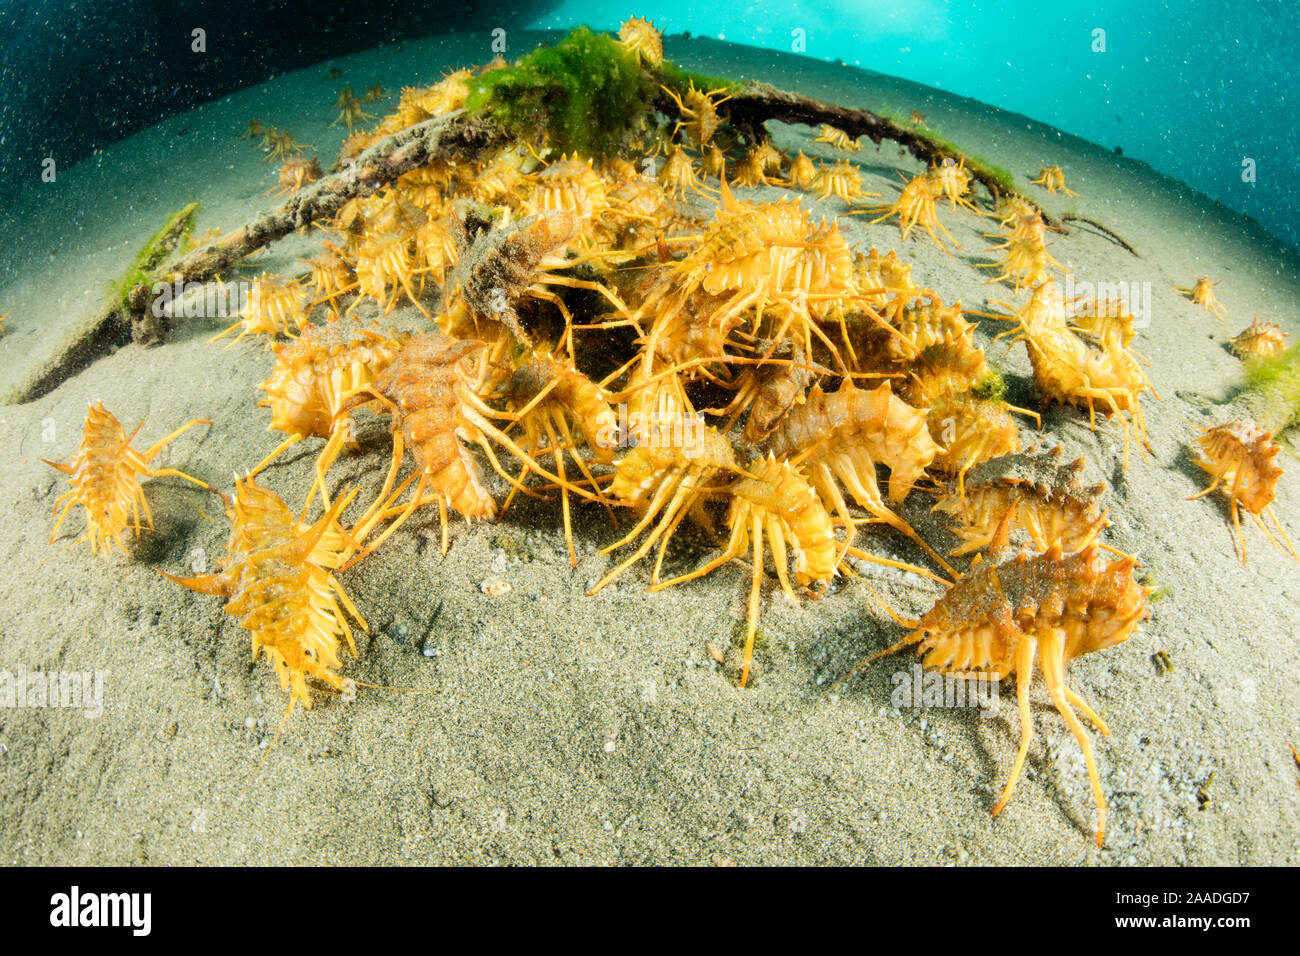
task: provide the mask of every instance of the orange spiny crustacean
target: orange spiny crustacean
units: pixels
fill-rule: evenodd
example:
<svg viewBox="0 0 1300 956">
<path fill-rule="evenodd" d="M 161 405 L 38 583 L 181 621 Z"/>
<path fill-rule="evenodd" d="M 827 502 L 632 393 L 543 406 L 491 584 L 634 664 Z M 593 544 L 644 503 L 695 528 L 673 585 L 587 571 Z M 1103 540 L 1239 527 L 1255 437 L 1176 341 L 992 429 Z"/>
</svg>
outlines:
<svg viewBox="0 0 1300 956">
<path fill-rule="evenodd" d="M 330 438 L 344 420 L 339 417 L 344 396 L 370 382 L 396 359 L 409 335 L 402 333 L 385 335 L 375 330 L 357 326 L 346 327 L 342 320 L 336 319 L 323 327 L 309 326 L 294 342 L 275 347 L 276 363 L 271 376 L 259 386 L 268 396 L 258 404 L 271 408 L 272 421 L 269 427 L 286 434 Z"/>
<path fill-rule="evenodd" d="M 1110 731 L 1097 713 L 1064 683 L 1065 664 L 1075 657 L 1127 641 L 1148 614 L 1147 599 L 1152 590 L 1134 580 L 1135 559 L 1128 556 L 1109 561 L 1095 545 L 1069 555 L 1054 547 L 1042 554 L 1009 556 L 1007 546 L 1010 514 L 1000 524 L 988 562 L 979 555 L 970 570 L 919 620 L 896 619 L 912 631 L 900 641 L 858 666 L 914 644 L 925 668 L 965 679 L 984 676 L 998 681 L 1015 673 L 1021 734 L 1019 749 L 1008 782 L 991 813 L 996 817 L 1010 800 L 1027 757 L 1032 734 L 1029 694 L 1035 660 L 1039 661 L 1051 700 L 1083 750 L 1097 813 L 1096 844 L 1102 846 L 1106 820 L 1106 801 L 1088 737 L 1075 712 L 1075 707 L 1106 736 Z"/>
<path fill-rule="evenodd" d="M 881 198 L 881 194 L 864 191 L 861 173 L 858 167 L 847 161 L 843 160 L 833 164 L 828 168 L 823 166 L 818 169 L 810 186 L 812 190 L 818 193 L 817 199 L 822 200 L 834 196 L 847 203 L 866 198 Z"/>
<path fill-rule="evenodd" d="M 524 298 L 550 302 L 562 315 L 567 326 L 560 346 L 567 347 L 573 318 L 563 300 L 547 286 L 584 289 L 598 293 L 623 313 L 627 308 L 604 283 L 556 274 L 580 264 L 584 257 L 565 258 L 571 244 L 580 240 L 584 229 L 581 218 L 570 210 L 559 210 L 483 231 L 473 237 L 446 283 L 439 325 L 443 332 L 455 338 L 479 337 L 484 325 L 496 331 L 492 353 L 494 361 L 510 344 L 504 332 L 523 345 L 533 342 L 516 308 Z"/>
<path fill-rule="evenodd" d="M 1194 462 L 1213 477 L 1213 482 L 1203 492 L 1190 496 L 1188 500 L 1198 499 L 1221 487 L 1227 497 L 1235 535 L 1234 541 L 1239 543 L 1241 562 L 1246 563 L 1245 539 L 1240 525 L 1239 508 L 1251 515 L 1265 535 L 1278 548 L 1296 559 L 1297 553 L 1271 506 L 1275 496 L 1276 485 L 1283 472 L 1274 460 L 1280 452 L 1280 445 L 1249 419 L 1236 419 L 1208 429 L 1200 429 L 1203 433 L 1197 440 L 1202 456 Z M 1270 533 L 1261 518 L 1261 514 L 1268 514 L 1285 545 L 1285 549 Z"/>
<path fill-rule="evenodd" d="M 795 405 L 769 438 L 765 447 L 780 459 L 800 459 L 823 503 L 845 523 L 851 541 L 859 521 L 852 518 L 840 489 L 842 485 L 875 520 L 883 521 L 914 540 L 949 573 L 954 570 L 884 501 L 876 477 L 877 463 L 889 467 L 888 489 L 890 502 L 900 503 L 940 450 L 929 433 L 925 412 L 912 407 L 893 394 L 888 380 L 871 391 L 859 389 L 847 377 L 837 391 L 827 394 L 815 384 L 803 404 Z"/>
<path fill-rule="evenodd" d="M 966 472 L 994 456 L 1020 451 L 1019 427 L 1011 416 L 1013 411 L 1039 420 L 1037 413 L 1011 405 L 999 396 L 1000 381 L 989 369 L 982 350 L 974 346 L 968 331 L 953 337 L 951 330 L 945 330 L 943 340 L 928 344 L 907 370 L 910 380 L 901 388 L 901 396 L 911 405 L 926 410 L 931 435 L 942 448 L 930 467 L 933 472 L 956 476 L 959 497 L 963 489 Z"/>
<path fill-rule="evenodd" d="M 1040 185 L 1049 193 L 1060 191 L 1076 198 L 1079 194 L 1066 186 L 1064 170 L 1058 165 L 1040 165 L 1039 178 L 1029 181 L 1033 184 Z"/>
<path fill-rule="evenodd" d="M 769 336 L 773 348 L 789 334 L 809 354 L 814 337 L 823 344 L 846 373 L 848 368 L 834 343 L 820 327 L 822 323 L 838 317 L 843 331 L 845 302 L 855 305 L 879 327 L 897 335 L 873 310 L 856 288 L 852 252 L 836 224 L 814 224 L 797 202 L 753 203 L 736 201 L 724 179 L 721 203 L 714 218 L 700 235 L 689 239 L 695 245 L 687 255 L 662 267 L 663 280 L 655 285 L 627 322 L 675 313 L 700 289 L 715 297 L 716 306 L 698 317 L 700 324 L 726 329 L 739 316 L 748 316 L 755 334 L 760 331 L 768 315 L 776 327 Z"/>
<path fill-rule="evenodd" d="M 836 575 L 842 551 L 831 518 L 818 494 L 797 466 L 769 455 L 753 461 L 725 491 L 730 500 L 728 519 L 731 534 L 722 554 L 695 571 L 652 585 L 652 592 L 703 576 L 731 560 L 743 557 L 752 545 L 751 589 L 747 609 L 747 629 L 739 680 L 741 687 L 748 685 L 759 613 L 764 565 L 764 541 L 770 547 L 776 574 L 783 592 L 796 602 L 788 574 L 789 558 L 787 544 L 794 554 L 795 582 L 808 591 L 813 584 L 824 586 Z M 850 546 L 846 550 L 862 560 L 934 577 L 921 568 L 867 554 Z"/>
<path fill-rule="evenodd" d="M 663 54 L 662 33 L 654 27 L 653 23 L 647 19 L 634 17 L 622 23 L 618 35 L 618 42 L 651 65 L 656 66 L 663 62 Z"/>
<path fill-rule="evenodd" d="M 749 677 L 758 618 L 764 565 L 764 540 L 769 545 L 781 589 L 794 602 L 796 598 L 789 581 L 787 543 L 795 554 L 795 580 L 801 586 L 829 582 L 836 572 L 838 557 L 832 522 L 815 490 L 793 465 L 770 456 L 751 462 L 744 474 L 726 490 L 731 499 L 728 521 L 732 535 L 721 555 L 691 573 L 652 586 L 653 591 L 705 575 L 732 560 L 743 557 L 752 545 L 752 580 L 747 612 L 747 630 L 739 683 L 745 687 Z"/>
<path fill-rule="evenodd" d="M 680 146 L 674 146 L 670 150 L 657 174 L 656 180 L 666 196 L 681 200 L 685 197 L 688 190 L 704 195 L 697 175 L 692 157 Z"/>
<path fill-rule="evenodd" d="M 548 454 L 554 458 L 554 469 L 561 480 L 562 512 L 565 537 L 572 567 L 577 566 L 570 514 L 568 477 L 564 463 L 566 451 L 593 492 L 599 491 L 599 483 L 586 462 L 579 456 L 577 436 L 581 437 L 595 462 L 613 464 L 618 422 L 607 392 L 581 372 L 572 360 L 540 348 L 525 356 L 505 389 L 512 410 L 499 416 L 518 424 L 524 433 L 520 446 L 536 460 Z"/>
<path fill-rule="evenodd" d="M 967 196 L 970 192 L 971 175 L 965 166 L 964 156 L 959 162 L 954 162 L 951 157 L 945 157 L 939 165 L 931 167 L 927 174 L 930 190 L 936 199 L 949 198 L 952 208 L 956 209 L 959 205 L 978 215 L 983 215 Z"/>
<path fill-rule="evenodd" d="M 285 160 L 278 173 L 278 184 L 267 191 L 264 195 L 293 194 L 321 178 L 323 174 L 318 159 L 314 156 L 309 160 L 304 157 L 291 156 Z"/>
<path fill-rule="evenodd" d="M 278 335 L 290 335 L 290 324 L 297 331 L 307 324 L 310 309 L 307 292 L 299 279 L 288 280 L 264 272 L 258 279 L 254 280 L 245 305 L 240 313 L 240 320 L 208 341 L 215 341 L 240 328 L 240 334 L 225 347 L 231 347 L 247 335 L 261 334 L 268 336 L 268 343 Z"/>
<path fill-rule="evenodd" d="M 140 483 L 140 477 L 175 476 L 211 491 L 207 484 L 176 469 L 151 469 L 150 463 L 166 445 L 192 426 L 212 423 L 208 420 L 194 420 L 172 432 L 143 452 L 132 449 L 131 443 L 144 421 L 128 437 L 119 421 L 99 403 L 88 406 L 82 442 L 71 462 L 58 463 L 43 459 L 44 463 L 69 476 L 71 488 L 55 502 L 58 517 L 50 539 L 52 544 L 64 520 L 74 505 L 81 504 L 86 511 L 87 527 L 85 534 L 73 544 L 89 539 L 96 554 L 103 544 L 106 555 L 114 544 L 125 553 L 122 535 L 129 526 L 138 537 L 141 510 L 151 530 L 154 523 Z"/>
<path fill-rule="evenodd" d="M 1150 450 L 1140 399 L 1143 391 L 1160 398 L 1133 356 L 1114 335 L 1101 339 L 1099 349 L 1090 348 L 1069 328 L 1064 300 L 1054 279 L 1048 279 L 1036 288 L 1030 301 L 1018 311 L 1004 303 L 996 303 L 1013 310 L 1020 325 L 1020 338 L 1026 342 L 1037 391 L 1044 409 L 1054 402 L 1088 409 L 1090 429 L 1096 430 L 1096 412 L 1099 408 L 1106 417 L 1118 417 L 1123 431 L 1124 463 L 1127 467 L 1130 430 L 1134 432 L 1143 449 Z"/>
<path fill-rule="evenodd" d="M 638 510 L 640 521 L 620 540 L 602 550 L 602 554 L 621 548 L 650 528 L 638 549 L 587 591 L 591 597 L 660 544 L 650 583 L 657 584 L 667 545 L 681 521 L 689 515 L 702 519 L 701 505 L 710 492 L 710 482 L 735 475 L 738 467 L 731 444 L 717 429 L 706 427 L 679 389 L 669 386 L 643 400 L 645 410 L 642 422 L 645 441 L 639 443 L 618 461 L 609 492 L 618 500 Z"/>
<path fill-rule="evenodd" d="M 398 358 L 409 335 L 402 333 L 384 335 L 374 330 L 355 326 L 335 318 L 323 327 L 308 326 L 296 341 L 275 348 L 276 364 L 271 376 L 260 386 L 267 396 L 257 404 L 271 408 L 272 420 L 268 427 L 291 436 L 328 438 L 318 458 L 316 467 L 317 483 L 311 494 L 319 487 L 325 508 L 330 506 L 324 475 L 353 433 L 351 418 L 341 410 L 345 399 L 367 385 Z"/>
<path fill-rule="evenodd" d="M 592 499 L 597 496 L 553 475 L 489 420 L 498 414 L 480 399 L 474 389 L 476 374 L 468 359 L 485 346 L 482 341 L 450 339 L 436 332 L 414 336 L 406 342 L 399 357 L 372 381 L 344 396 L 338 415 L 373 400 L 390 413 L 394 441 L 393 458 L 384 486 L 374 505 L 358 520 L 369 529 L 379 521 L 396 514 L 396 519 L 353 560 L 359 560 L 388 538 L 418 507 L 434 501 L 439 505 L 443 554 L 448 548 L 447 506 L 470 519 L 496 517 L 496 503 L 484 485 L 478 465 L 465 442 L 476 444 L 484 450 L 494 470 L 515 487 L 520 483 L 506 471 L 494 453 L 488 439 L 502 446 L 532 471 L 566 489 Z M 411 449 L 418 471 L 393 491 L 394 483 L 407 446 Z M 393 507 L 392 503 L 418 475 L 418 484 L 407 505 Z M 423 495 L 430 488 L 433 497 Z"/>
<path fill-rule="evenodd" d="M 345 681 L 338 675 L 340 638 L 355 655 L 356 649 L 344 610 L 366 631 L 367 625 L 332 573 L 340 567 L 354 543 L 338 521 L 343 510 L 355 499 L 356 491 L 344 494 L 312 525 L 291 511 L 277 493 L 255 482 L 255 472 L 236 482 L 233 506 L 227 504 L 232 533 L 218 573 L 185 578 L 161 572 L 171 580 L 194 591 L 226 597 L 225 613 L 239 617 L 242 628 L 251 632 L 253 659 L 264 655 L 274 667 L 283 689 L 290 694 L 288 713 L 299 700 L 309 710 L 312 705 L 307 676 L 340 691 Z"/>
<path fill-rule="evenodd" d="M 809 364 L 803 351 L 794 341 L 787 340 L 779 345 L 771 352 L 773 360 L 747 369 L 742 375 L 737 392 L 727 409 L 722 410 L 722 414 L 733 413 L 738 417 L 741 410 L 749 409 L 742 436 L 743 442 L 753 446 L 766 439 L 794 405 L 802 402 L 818 368 Z"/>
<path fill-rule="evenodd" d="M 1198 276 L 1197 280 L 1191 288 L 1173 287 L 1176 293 L 1189 299 L 1192 303 L 1200 305 L 1208 312 L 1212 312 L 1221 322 L 1226 320 L 1228 313 L 1226 309 L 1218 300 L 1214 292 L 1214 287 L 1220 283 L 1210 281 L 1208 276 Z"/>
<path fill-rule="evenodd" d="M 1233 353 L 1246 362 L 1279 357 L 1285 350 L 1287 336 L 1277 323 L 1260 323 L 1257 316 L 1251 324 L 1230 341 L 1230 347 Z"/>
<path fill-rule="evenodd" d="M 844 131 L 825 123 L 819 135 L 812 142 L 824 142 L 843 152 L 858 152 L 861 148 L 861 137 L 852 140 Z"/>
<path fill-rule="evenodd" d="M 936 226 L 958 250 L 960 245 L 937 217 L 935 198 L 926 175 L 922 174 L 908 180 L 904 176 L 904 187 L 898 198 L 892 204 L 869 207 L 859 211 L 867 214 L 882 213 L 872 223 L 881 222 L 895 215 L 899 215 L 899 225 L 903 240 L 906 240 L 912 229 L 918 225 L 925 229 L 937 246 L 946 254 L 951 255 L 935 232 Z"/>
<path fill-rule="evenodd" d="M 1059 444 L 1046 453 L 1037 451 L 999 456 L 972 469 L 961 492 L 954 487 L 937 502 L 934 510 L 963 518 L 954 531 L 965 542 L 950 553 L 958 556 L 990 546 L 1002 521 L 1010 514 L 1010 528 L 1020 527 L 1028 534 L 1037 552 L 1056 547 L 1066 553 L 1074 553 L 1094 544 L 1100 532 L 1111 524 L 1099 503 L 1104 484 L 1085 485 L 1081 477 L 1086 464 L 1081 457 L 1068 465 L 1061 465 L 1062 449 Z"/>
<path fill-rule="evenodd" d="M 684 130 L 696 147 L 703 149 L 709 146 L 721 123 L 716 107 L 730 99 L 730 95 L 719 96 L 725 91 L 721 89 L 707 92 L 695 88 L 693 81 L 689 81 L 686 93 L 682 94 L 665 86 L 660 88 L 675 102 L 681 117 L 673 133 L 679 129 Z"/>
<path fill-rule="evenodd" d="M 977 264 L 983 268 L 1001 268 L 1002 272 L 985 283 L 990 284 L 1010 279 L 1014 280 L 1014 288 L 1017 293 L 1023 288 L 1033 288 L 1045 281 L 1049 276 L 1047 268 L 1050 264 L 1063 271 L 1068 271 L 1048 253 L 1045 238 L 1046 226 L 1039 212 L 1032 217 L 1022 217 L 1008 234 L 999 237 L 1005 240 L 987 250 L 1005 249 L 1004 257 L 997 262 Z M 991 238 L 999 238 L 998 234 L 985 234 Z"/>
</svg>

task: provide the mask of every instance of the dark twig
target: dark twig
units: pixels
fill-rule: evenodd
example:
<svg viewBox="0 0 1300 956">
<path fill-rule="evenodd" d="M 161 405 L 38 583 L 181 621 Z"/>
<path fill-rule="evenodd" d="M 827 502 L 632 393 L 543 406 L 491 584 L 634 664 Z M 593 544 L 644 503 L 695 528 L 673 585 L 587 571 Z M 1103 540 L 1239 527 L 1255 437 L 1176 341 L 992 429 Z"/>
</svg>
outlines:
<svg viewBox="0 0 1300 956">
<path fill-rule="evenodd" d="M 1136 257 L 1142 258 L 1134 247 L 1112 230 L 1093 219 L 1075 214 L 1064 214 L 1061 218 L 1062 222 L 1080 222 L 1088 224 L 1108 236 L 1130 253 Z"/>
<path fill-rule="evenodd" d="M 877 144 L 887 139 L 900 144 L 919 160 L 931 165 L 940 165 L 944 159 L 963 160 L 973 179 L 985 186 L 995 201 L 1008 192 L 1022 199 L 1041 214 L 1046 225 L 1067 234 L 1066 222 L 1075 221 L 1087 223 L 1104 233 L 1133 255 L 1139 256 L 1133 246 L 1108 228 L 1092 219 L 1072 214 L 1056 217 L 1030 197 L 1008 186 L 1007 182 L 974 158 L 961 153 L 918 128 L 904 125 L 868 110 L 844 107 L 776 88 L 764 83 L 749 82 L 733 93 L 718 109 L 739 129 L 758 130 L 766 119 L 811 126 L 827 124 L 841 130 L 852 138 L 865 136 Z"/>
<path fill-rule="evenodd" d="M 147 345 L 161 343 L 168 333 L 163 317 L 154 315 L 154 287 L 158 284 L 204 282 L 279 238 L 333 216 L 351 198 L 368 195 L 407 172 L 437 159 L 471 160 L 506 140 L 506 134 L 493 123 L 459 112 L 421 122 L 391 135 L 364 151 L 354 162 L 293 194 L 279 208 L 260 214 L 235 231 L 158 266 L 126 293 L 125 303 L 115 298 L 103 310 L 80 325 L 54 358 L 13 389 L 5 398 L 13 404 L 32 400 L 46 394 L 97 359 L 130 341 Z"/>
<path fill-rule="evenodd" d="M 198 249 L 161 269 L 158 276 L 168 281 L 205 281 L 276 239 L 334 216 L 343 205 L 355 197 L 368 195 L 404 174 L 438 159 L 471 160 L 504 141 L 507 135 L 490 121 L 473 118 L 462 111 L 421 122 L 391 135 L 369 148 L 342 169 L 320 179 L 289 197 L 278 209 L 263 213 L 236 231 Z"/>
</svg>

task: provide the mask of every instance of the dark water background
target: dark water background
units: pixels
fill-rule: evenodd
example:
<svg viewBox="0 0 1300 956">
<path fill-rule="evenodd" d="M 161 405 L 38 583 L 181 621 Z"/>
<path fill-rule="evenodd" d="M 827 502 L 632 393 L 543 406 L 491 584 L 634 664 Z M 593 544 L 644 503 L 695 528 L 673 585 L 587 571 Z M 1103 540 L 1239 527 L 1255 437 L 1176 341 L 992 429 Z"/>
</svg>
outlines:
<svg viewBox="0 0 1300 956">
<path fill-rule="evenodd" d="M 202 103 L 285 72 L 384 44 L 439 33 L 475 30 L 488 21 L 518 28 L 553 7 L 551 0 L 493 0 L 489 3 L 362 0 L 346 4 L 323 0 L 266 0 L 246 3 L 211 0 L 0 0 L 0 185 L 13 187 L 38 181 L 41 161 L 51 155 L 63 169 L 109 144 Z M 194 28 L 205 30 L 206 53 L 192 51 Z"/>
</svg>

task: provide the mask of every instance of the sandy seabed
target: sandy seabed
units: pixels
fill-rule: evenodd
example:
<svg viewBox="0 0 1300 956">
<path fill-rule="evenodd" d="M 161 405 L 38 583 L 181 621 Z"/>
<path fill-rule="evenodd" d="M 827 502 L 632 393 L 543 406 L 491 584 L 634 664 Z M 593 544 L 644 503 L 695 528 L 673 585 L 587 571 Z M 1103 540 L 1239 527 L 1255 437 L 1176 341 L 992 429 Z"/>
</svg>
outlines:
<svg viewBox="0 0 1300 956">
<path fill-rule="evenodd" d="M 156 569 L 181 573 L 196 550 L 221 555 L 229 528 L 211 497 L 173 478 L 145 485 L 158 530 L 111 559 L 49 546 L 53 506 L 65 480 L 39 461 L 73 456 L 88 402 L 101 399 L 146 446 L 192 417 L 214 420 L 176 440 L 167 463 L 225 489 L 280 441 L 257 402 L 272 359 L 256 342 L 226 350 L 205 341 L 229 321 L 194 320 L 159 349 L 121 348 L 33 403 L 0 408 L 0 670 L 104 672 L 102 715 L 70 709 L 0 709 L 0 860 L 36 864 L 313 863 L 727 863 L 1294 864 L 1300 861 L 1300 790 L 1288 743 L 1300 744 L 1300 568 L 1247 525 L 1248 566 L 1238 562 L 1221 500 L 1184 501 L 1205 485 L 1187 450 L 1195 428 L 1240 413 L 1225 401 L 1243 371 L 1224 343 L 1256 315 L 1300 335 L 1298 257 L 1252 223 L 1140 164 L 1015 115 L 877 74 L 714 42 L 667 39 L 667 54 L 688 67 L 904 115 L 919 108 L 931 128 L 1027 181 L 1042 162 L 1061 164 L 1080 199 L 1032 193 L 1054 212 L 1077 208 L 1130 240 L 1140 259 L 1085 226 L 1055 239 L 1050 252 L 1082 281 L 1150 283 L 1152 322 L 1137 337 L 1161 401 L 1143 400 L 1153 453 L 1122 467 L 1120 429 L 1056 407 L 1043 426 L 1108 487 L 1109 544 L 1139 555 L 1168 595 L 1128 643 L 1072 662 L 1067 679 L 1109 722 L 1113 735 L 1093 738 L 1110 811 L 1105 849 L 1092 844 L 1093 805 L 1080 749 L 1036 684 L 1036 737 L 1016 796 L 996 821 L 988 813 L 1009 772 L 1020 732 L 1009 687 L 991 718 L 972 708 L 894 708 L 892 676 L 915 662 L 901 653 L 830 690 L 859 660 L 903 635 L 859 580 L 840 581 L 822 600 L 791 604 L 767 581 L 755 686 L 738 689 L 708 652 L 742 631 L 750 568 L 738 561 L 697 582 L 649 595 L 644 563 L 592 599 L 583 593 L 613 565 L 597 552 L 616 538 L 602 509 L 577 509 L 578 569 L 570 569 L 555 505 L 518 501 L 500 522 L 454 526 L 450 554 L 439 557 L 435 511 L 425 512 L 343 579 L 371 626 L 343 673 L 366 683 L 428 689 L 423 693 L 361 689 L 353 702 L 322 693 L 310 714 L 298 708 L 267 757 L 287 701 L 269 666 L 250 663 L 248 636 L 214 599 L 173 586 Z M 13 310 L 0 343 L 0 393 L 48 358 L 169 212 L 195 198 L 204 203 L 198 227 L 232 229 L 266 206 L 274 172 L 238 133 L 253 116 L 287 129 L 331 158 L 343 136 L 329 108 L 338 87 L 432 83 L 443 69 L 490 59 L 484 36 L 411 42 L 296 72 L 157 125 L 32 189 L 1 223 L 0 311 Z M 921 284 L 977 310 L 1012 290 L 986 284 L 990 224 L 946 209 L 940 214 L 963 248 L 951 259 L 922 237 L 902 242 L 896 225 L 841 218 L 849 242 L 897 250 Z M 374 493 L 389 462 L 385 422 L 362 419 L 361 452 L 341 458 L 336 479 Z M 1035 405 L 1025 347 L 989 343 L 1002 324 L 984 320 L 976 339 L 1007 376 L 1013 404 Z M 888 144 L 855 155 L 868 189 L 890 197 L 920 166 Z M 905 573 L 870 573 L 870 583 L 906 615 L 924 612 L 942 589 Z M 316 444 L 286 453 L 261 479 L 290 501 L 302 500 Z M 1285 449 L 1275 508 L 1294 539 L 1300 540 L 1300 467 Z M 297 271 L 316 239 L 292 236 L 249 264 L 259 271 Z M 1225 325 L 1172 292 L 1206 273 L 1232 316 Z M 903 513 L 943 551 L 957 542 L 916 491 Z M 683 530 L 669 561 L 681 574 L 713 548 L 703 531 Z M 775 126 L 777 146 L 835 159 L 805 128 Z M 872 532 L 871 550 L 924 564 L 905 538 Z M 818 216 L 844 212 L 843 203 L 803 197 Z M 491 598 L 482 584 L 501 578 L 511 590 Z M 514 56 L 538 39 L 513 35 Z"/>
</svg>

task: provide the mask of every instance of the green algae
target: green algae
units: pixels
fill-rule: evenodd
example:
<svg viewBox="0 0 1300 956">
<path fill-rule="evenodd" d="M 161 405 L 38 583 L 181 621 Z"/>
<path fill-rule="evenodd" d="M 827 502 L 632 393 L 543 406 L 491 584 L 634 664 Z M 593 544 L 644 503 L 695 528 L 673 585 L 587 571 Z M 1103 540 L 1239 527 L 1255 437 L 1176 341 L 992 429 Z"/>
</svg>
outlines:
<svg viewBox="0 0 1300 956">
<path fill-rule="evenodd" d="M 199 210 L 199 203 L 192 202 L 171 214 L 160 229 L 143 244 L 122 276 L 110 289 L 110 301 L 119 306 L 127 313 L 131 312 L 129 298 L 132 291 L 137 285 L 149 285 L 154 278 L 153 274 L 175 251 L 183 234 L 191 228 Z"/>
<path fill-rule="evenodd" d="M 658 90 L 654 77 L 641 66 L 639 58 L 611 37 L 580 26 L 554 46 L 542 46 L 510 66 L 492 70 L 477 78 L 465 105 L 470 114 L 488 117 L 513 135 L 524 139 L 544 131 L 549 145 L 563 152 L 593 156 L 617 154 L 641 137 Z"/>
</svg>

